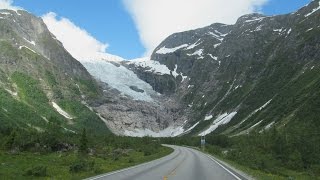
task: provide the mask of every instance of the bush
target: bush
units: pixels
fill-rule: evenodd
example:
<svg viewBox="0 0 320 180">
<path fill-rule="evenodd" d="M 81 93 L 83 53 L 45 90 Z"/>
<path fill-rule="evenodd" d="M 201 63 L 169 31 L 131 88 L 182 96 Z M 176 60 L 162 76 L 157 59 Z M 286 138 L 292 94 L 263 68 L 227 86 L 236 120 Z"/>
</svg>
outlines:
<svg viewBox="0 0 320 180">
<path fill-rule="evenodd" d="M 43 177 L 47 176 L 47 167 L 45 166 L 37 166 L 26 170 L 25 173 L 26 176 L 32 176 L 39 177 Z"/>
<path fill-rule="evenodd" d="M 128 161 L 128 163 L 134 163 L 135 162 L 133 158 L 131 156 Z"/>
<path fill-rule="evenodd" d="M 76 161 L 69 167 L 69 171 L 72 173 L 76 173 L 81 172 L 90 171 L 94 169 L 94 165 L 95 163 L 94 161 L 82 160 L 78 160 Z"/>
</svg>

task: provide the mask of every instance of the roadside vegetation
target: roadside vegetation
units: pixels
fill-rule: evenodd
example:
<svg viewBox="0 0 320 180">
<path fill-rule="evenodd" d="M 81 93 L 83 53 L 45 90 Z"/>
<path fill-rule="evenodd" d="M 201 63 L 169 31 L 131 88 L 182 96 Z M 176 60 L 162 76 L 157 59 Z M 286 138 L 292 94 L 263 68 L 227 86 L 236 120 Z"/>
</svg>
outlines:
<svg viewBox="0 0 320 180">
<path fill-rule="evenodd" d="M 101 136 L 93 136 L 87 133 L 85 129 L 79 134 L 59 132 L 58 127 L 55 131 L 46 131 L 42 133 L 26 131 L 19 131 L 12 129 L 8 131 L 6 135 L 2 134 L 0 136 L 1 147 L 0 154 L 0 179 L 81 179 L 139 164 L 145 162 L 162 157 L 172 152 L 172 149 L 161 146 L 160 141 L 147 137 L 143 138 L 119 137 L 113 135 Z"/>
<path fill-rule="evenodd" d="M 224 135 L 216 135 L 214 134 L 206 136 L 206 143 L 205 152 L 209 153 L 227 162 L 237 168 L 259 179 L 320 179 L 320 138 L 317 128 L 313 128 L 296 127 L 292 126 L 292 128 L 285 130 L 270 129 L 268 132 L 263 132 L 261 133 L 255 132 L 245 135 L 233 137 L 229 137 Z M 166 138 L 162 139 L 163 143 L 192 146 L 200 148 L 200 137 L 181 137 L 179 138 Z"/>
</svg>

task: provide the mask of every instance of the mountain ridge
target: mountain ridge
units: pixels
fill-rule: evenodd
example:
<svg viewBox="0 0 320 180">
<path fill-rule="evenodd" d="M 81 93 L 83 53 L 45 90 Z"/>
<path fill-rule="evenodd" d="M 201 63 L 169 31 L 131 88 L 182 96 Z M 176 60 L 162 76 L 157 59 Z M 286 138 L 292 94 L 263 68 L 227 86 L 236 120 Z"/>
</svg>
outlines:
<svg viewBox="0 0 320 180">
<path fill-rule="evenodd" d="M 275 102 L 274 97 L 278 96 L 278 91 L 286 87 L 283 80 L 269 79 L 280 77 L 291 83 L 300 77 L 302 72 L 317 69 L 316 34 L 319 30 L 316 17 L 319 5 L 318 1 L 314 1 L 294 13 L 276 16 L 267 16 L 256 14 L 244 15 L 233 25 L 225 25 L 218 23 L 202 28 L 173 34 L 161 43 L 154 51 L 150 58 L 159 66 L 166 66 L 169 70 L 168 75 L 158 74 L 153 65 L 137 63 L 129 63 L 129 67 L 142 79 L 152 85 L 156 91 L 163 93 L 162 89 L 166 89 L 166 95 L 175 97 L 182 108 L 192 112 L 184 129 L 190 128 L 197 123 L 196 130 L 199 123 L 202 128 L 209 127 L 209 122 L 213 123 L 210 127 L 214 127 L 216 123 L 221 123 L 218 132 L 227 124 L 235 125 L 223 133 L 229 134 L 247 132 L 250 127 L 255 126 L 249 130 L 258 129 L 262 132 L 264 126 L 271 126 L 272 122 L 253 120 L 251 126 L 248 120 L 243 123 L 236 125 L 245 119 L 250 119 L 264 111 Z M 245 105 L 247 100 L 258 96 L 258 92 L 263 92 L 262 86 L 265 90 L 271 88 L 271 93 L 258 100 L 250 100 L 250 105 Z M 234 116 L 230 121 L 220 117 L 225 114 Z M 211 116 L 212 120 L 196 120 Z M 305 48 L 301 51 L 301 46 L 309 46 L 309 50 Z M 284 52 L 288 53 L 291 60 L 285 56 Z M 247 128 L 240 130 L 245 123 Z M 305 60 L 295 61 L 298 57 Z M 271 81 L 270 87 L 264 86 Z M 168 88 L 168 80 L 172 83 Z M 279 70 L 275 63 L 283 70 Z M 264 78 L 268 82 L 261 82 Z M 292 71 L 286 68 L 291 66 Z M 245 110 L 247 106 L 251 108 Z M 308 63 L 306 59 L 310 59 Z"/>
<path fill-rule="evenodd" d="M 45 74 L 34 71 L 33 64 L 28 62 L 21 70 L 29 73 L 33 76 L 48 80 L 42 81 L 42 88 L 50 99 L 61 101 L 65 98 L 74 98 L 88 106 L 116 134 L 121 135 L 142 136 L 146 135 L 155 136 L 175 136 L 189 133 L 193 135 L 203 135 L 214 132 L 226 134 L 230 136 L 244 134 L 254 131 L 263 131 L 273 126 L 282 127 L 282 123 L 292 119 L 299 119 L 295 112 L 300 112 L 303 107 L 297 104 L 310 102 L 308 98 L 301 100 L 301 96 L 309 97 L 316 85 L 318 75 L 315 71 L 319 68 L 317 59 L 319 56 L 317 51 L 318 41 L 316 34 L 319 30 L 317 17 L 320 5 L 314 1 L 294 13 L 276 16 L 265 16 L 257 13 L 241 16 L 234 25 L 215 23 L 209 26 L 184 32 L 175 33 L 164 40 L 153 52 L 150 58 L 128 61 L 100 59 L 95 59 L 77 62 L 64 48 L 62 44 L 53 34 L 48 31 L 40 18 L 29 18 L 33 16 L 23 11 L 13 11 L 1 10 L 0 19 L 3 24 L 1 32 L 3 37 L 17 49 L 21 49 L 50 61 L 54 61 L 53 72 Z M 63 85 L 57 85 L 57 78 L 62 82 L 73 84 L 71 89 L 78 89 L 75 96 L 73 91 L 65 90 L 61 91 Z M 278 100 L 287 96 L 284 92 L 291 93 L 298 101 L 290 104 L 292 97 L 282 102 Z M 281 115 L 280 104 L 285 103 L 290 103 L 285 115 Z M 17 94 L 16 90 L 11 87 L 5 87 L 10 94 Z M 302 79 L 305 87 L 313 87 L 308 91 L 303 91 L 303 85 L 297 82 Z M 312 80 L 308 81 L 304 78 L 313 74 Z M 22 18 L 28 18 L 23 22 L 18 20 L 22 13 Z M 14 39 L 14 33 L 20 36 Z M 279 110 L 273 113 L 272 108 Z M 9 61 L 5 57 L 3 62 Z M 316 112 L 311 115 L 316 117 Z M 3 74 L 9 74 L 3 70 Z M 300 94 L 294 92 L 304 92 Z"/>
</svg>

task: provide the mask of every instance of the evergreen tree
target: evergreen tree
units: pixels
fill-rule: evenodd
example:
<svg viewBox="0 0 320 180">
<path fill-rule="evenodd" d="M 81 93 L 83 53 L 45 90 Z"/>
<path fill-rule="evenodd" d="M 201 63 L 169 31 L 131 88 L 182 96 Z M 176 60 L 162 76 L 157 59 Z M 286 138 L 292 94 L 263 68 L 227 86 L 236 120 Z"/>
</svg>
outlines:
<svg viewBox="0 0 320 180">
<path fill-rule="evenodd" d="M 87 135 L 86 133 L 86 129 L 84 128 L 81 135 L 80 143 L 79 152 L 84 153 L 84 154 L 87 153 L 88 143 Z"/>
<path fill-rule="evenodd" d="M 13 148 L 15 141 L 16 135 L 16 131 L 13 130 L 5 143 L 5 148 L 9 150 Z"/>
</svg>

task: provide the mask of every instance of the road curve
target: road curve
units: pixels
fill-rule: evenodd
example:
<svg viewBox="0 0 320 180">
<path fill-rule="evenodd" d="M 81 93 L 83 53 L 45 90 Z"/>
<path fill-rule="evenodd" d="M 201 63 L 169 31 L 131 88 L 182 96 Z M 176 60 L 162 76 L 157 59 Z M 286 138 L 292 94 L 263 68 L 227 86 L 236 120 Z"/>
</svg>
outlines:
<svg viewBox="0 0 320 180">
<path fill-rule="evenodd" d="M 179 146 L 167 145 L 169 147 L 173 148 L 174 152 L 169 155 L 159 159 L 153 161 L 129 168 L 89 178 L 86 180 L 238 180 L 247 179 L 237 173 L 224 165 L 220 163 L 212 157 L 194 149 Z"/>
</svg>

